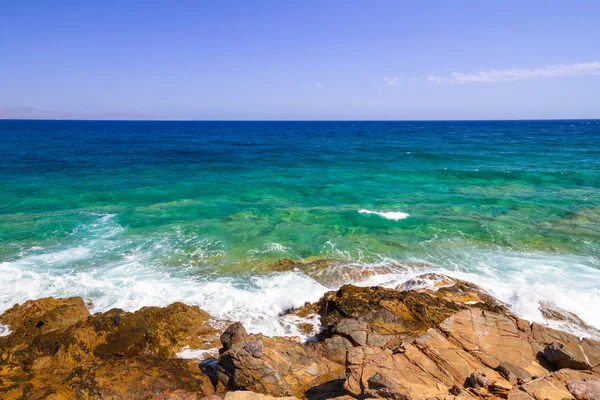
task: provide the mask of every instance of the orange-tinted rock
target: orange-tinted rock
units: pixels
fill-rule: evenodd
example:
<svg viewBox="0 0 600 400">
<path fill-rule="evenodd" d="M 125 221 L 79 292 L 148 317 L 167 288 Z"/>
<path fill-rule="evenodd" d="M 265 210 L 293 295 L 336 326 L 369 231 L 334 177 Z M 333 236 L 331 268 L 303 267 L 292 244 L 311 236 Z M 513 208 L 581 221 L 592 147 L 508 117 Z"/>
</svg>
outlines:
<svg viewBox="0 0 600 400">
<path fill-rule="evenodd" d="M 250 335 L 233 344 L 221 354 L 218 364 L 218 378 L 228 389 L 242 389 L 279 397 L 289 395 L 303 397 L 306 391 L 317 386 L 325 386 L 333 381 L 345 378 L 345 366 L 328 359 L 319 352 L 321 345 L 305 345 L 281 338 L 270 338 L 259 335 Z"/>
<path fill-rule="evenodd" d="M 197 363 L 191 366 L 188 361 L 175 358 L 175 353 L 185 347 L 216 346 L 217 331 L 209 325 L 209 315 L 198 308 L 176 303 L 164 308 L 147 307 L 133 313 L 116 310 L 90 316 L 81 298 L 68 299 L 43 299 L 16 306 L 1 316 L 1 320 L 11 325 L 12 332 L 9 336 L 0 338 L 0 399 L 20 398 L 35 399 L 116 398 L 147 399 L 159 394 L 165 399 L 184 399 L 201 397 L 214 391 L 214 386 L 209 377 L 202 373 Z"/>
</svg>

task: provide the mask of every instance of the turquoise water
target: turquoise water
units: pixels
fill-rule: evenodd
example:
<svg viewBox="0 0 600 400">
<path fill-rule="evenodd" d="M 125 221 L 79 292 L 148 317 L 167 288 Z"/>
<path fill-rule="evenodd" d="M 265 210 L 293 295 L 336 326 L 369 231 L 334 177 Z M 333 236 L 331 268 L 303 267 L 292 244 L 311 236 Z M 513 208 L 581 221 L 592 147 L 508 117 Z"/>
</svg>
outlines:
<svg viewBox="0 0 600 400">
<path fill-rule="evenodd" d="M 243 320 L 252 329 L 269 333 L 295 333 L 293 323 L 276 317 L 284 308 L 317 299 L 329 286 L 297 272 L 270 274 L 269 265 L 283 257 L 295 259 L 334 258 L 349 261 L 361 268 L 392 263 L 404 265 L 394 276 L 375 277 L 367 282 L 391 285 L 430 269 L 477 281 L 514 307 L 515 311 L 533 320 L 541 318 L 536 305 L 543 300 L 578 313 L 584 320 L 600 328 L 600 318 L 592 311 L 600 302 L 600 125 L 598 121 L 406 122 L 130 122 L 0 121 L 0 310 L 32 297 L 78 295 L 90 298 L 98 311 L 117 306 L 129 309 L 181 300 L 198 305 L 220 317 Z"/>
</svg>

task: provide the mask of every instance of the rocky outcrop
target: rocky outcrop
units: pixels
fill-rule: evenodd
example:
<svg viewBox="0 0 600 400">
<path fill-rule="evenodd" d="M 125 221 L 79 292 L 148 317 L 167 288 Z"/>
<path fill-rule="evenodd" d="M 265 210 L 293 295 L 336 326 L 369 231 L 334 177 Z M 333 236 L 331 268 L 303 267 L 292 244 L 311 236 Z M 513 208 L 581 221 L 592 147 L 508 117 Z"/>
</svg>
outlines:
<svg viewBox="0 0 600 400">
<path fill-rule="evenodd" d="M 52 398 L 62 399 L 79 398 L 118 398 L 147 399 L 159 393 L 166 398 L 194 398 L 214 391 L 214 386 L 200 370 L 197 363 L 192 364 L 175 356 L 183 347 L 204 348 L 217 347 L 218 333 L 209 323 L 210 316 L 199 308 L 176 303 L 164 308 L 146 307 L 134 313 L 128 313 L 117 309 L 91 316 L 81 298 L 65 299 L 41 299 L 13 307 L 0 317 L 0 322 L 11 326 L 12 334 L 0 339 L 0 399 L 23 398 L 33 399 Z"/>
<path fill-rule="evenodd" d="M 309 389 L 319 386 L 336 385 L 333 381 L 345 379 L 345 365 L 335 361 L 341 361 L 335 357 L 339 351 L 332 351 L 334 357 L 328 358 L 327 344 L 323 343 L 303 345 L 284 338 L 270 338 L 260 335 L 243 335 L 244 331 L 237 326 L 230 327 L 227 331 L 236 331 L 236 341 L 230 341 L 231 335 L 224 335 L 223 346 L 217 369 L 217 378 L 229 389 L 243 389 L 275 396 L 303 396 Z M 344 353 L 345 349 L 338 349 Z"/>
<path fill-rule="evenodd" d="M 214 329 L 208 314 L 198 308 L 176 303 L 164 308 L 147 307 L 133 313 L 116 310 L 90 315 L 82 299 L 42 299 L 15 306 L 0 316 L 0 323 L 10 326 L 12 334 L 0 338 L 0 399 L 97 399 L 104 398 L 147 399 L 268 400 L 275 398 L 320 400 L 324 399 L 383 398 L 399 400 L 503 399 L 530 400 L 598 399 L 600 383 L 600 342 L 584 339 L 517 318 L 505 306 L 471 283 L 433 274 L 427 274 L 416 278 L 395 289 L 346 285 L 323 296 L 321 300 L 293 312 L 304 317 L 319 316 L 323 329 L 316 339 L 303 344 L 294 339 L 249 334 L 240 323 L 234 323 L 222 332 Z M 187 348 L 220 348 L 218 357 L 201 361 L 176 359 L 178 351 Z"/>
</svg>

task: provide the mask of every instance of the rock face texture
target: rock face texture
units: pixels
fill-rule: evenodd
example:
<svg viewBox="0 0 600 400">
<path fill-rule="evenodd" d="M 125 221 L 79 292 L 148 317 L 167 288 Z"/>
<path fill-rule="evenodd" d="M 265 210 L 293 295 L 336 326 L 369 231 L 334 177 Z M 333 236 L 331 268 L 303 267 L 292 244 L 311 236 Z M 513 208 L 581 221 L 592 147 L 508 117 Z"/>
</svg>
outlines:
<svg viewBox="0 0 600 400">
<path fill-rule="evenodd" d="M 15 306 L 0 316 L 0 323 L 10 325 L 12 332 L 9 336 L 0 338 L 0 399 L 45 399 L 108 398 L 147 399 L 159 394 L 165 398 L 194 398 L 214 392 L 214 387 L 209 378 L 201 372 L 199 366 L 175 357 L 176 352 L 185 347 L 216 347 L 218 332 L 209 325 L 209 315 L 198 308 L 176 303 L 164 308 L 146 307 L 134 313 L 127 313 L 117 309 L 91 316 L 82 298 L 60 299 L 46 298 Z"/>
<path fill-rule="evenodd" d="M 292 339 L 249 334 L 240 323 L 234 323 L 221 333 L 210 325 L 210 316 L 198 308 L 176 303 L 164 308 L 147 307 L 133 313 L 116 310 L 90 315 L 82 299 L 42 299 L 15 306 L 0 316 L 0 323 L 11 326 L 11 335 L 0 338 L 0 399 L 153 399 L 268 400 L 274 398 L 326 399 L 381 398 L 400 400 L 502 399 L 527 400 L 600 399 L 600 342 L 577 337 L 517 318 L 500 303 L 473 284 L 434 274 L 427 274 L 409 281 L 397 289 L 347 286 L 326 294 L 319 302 L 293 311 L 302 315 L 319 314 L 323 331 L 312 341 L 302 344 Z M 195 349 L 221 347 L 218 357 L 201 361 L 176 359 L 177 352 L 188 346 Z"/>
</svg>

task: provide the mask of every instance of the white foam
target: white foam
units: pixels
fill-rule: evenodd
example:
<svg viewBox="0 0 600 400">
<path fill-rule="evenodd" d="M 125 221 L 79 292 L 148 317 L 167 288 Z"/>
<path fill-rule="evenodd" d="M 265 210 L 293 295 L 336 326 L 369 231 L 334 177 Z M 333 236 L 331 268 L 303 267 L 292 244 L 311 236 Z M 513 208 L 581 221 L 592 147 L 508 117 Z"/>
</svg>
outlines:
<svg viewBox="0 0 600 400">
<path fill-rule="evenodd" d="M 386 219 L 397 221 L 409 217 L 409 214 L 402 212 L 385 212 L 375 211 L 364 209 L 357 211 L 362 214 L 368 214 L 366 215 L 372 214 L 377 215 Z"/>
<path fill-rule="evenodd" d="M 0 325 L 0 337 L 6 336 L 10 335 L 11 331 L 10 332 L 9 326 L 1 324 Z"/>
<path fill-rule="evenodd" d="M 0 263 L 0 313 L 17 303 L 48 296 L 61 297 L 80 296 L 92 300 L 93 312 L 102 312 L 114 307 L 132 311 L 148 305 L 163 306 L 179 301 L 200 307 L 216 318 L 242 322 L 249 332 L 271 335 L 305 336 L 297 325 L 310 322 L 318 330 L 318 319 L 300 319 L 292 315 L 281 315 L 285 310 L 316 301 L 327 291 L 337 287 L 326 287 L 298 271 L 281 273 L 231 277 L 198 275 L 196 266 L 176 268 L 157 263 L 157 255 L 171 254 L 172 248 L 170 241 L 142 243 L 125 252 L 116 247 L 128 238 L 114 237 L 121 229 L 112 217 L 101 216 L 92 227 L 80 227 L 88 234 L 92 229 L 96 236 L 65 248 L 32 248 L 20 257 Z M 554 321 L 545 320 L 539 309 L 540 302 L 546 302 L 575 314 L 591 326 L 600 329 L 600 315 L 596 311 L 600 298 L 600 273 L 598 260 L 578 256 L 541 253 L 517 253 L 504 250 L 483 250 L 472 247 L 459 248 L 453 245 L 445 251 L 441 245 L 423 244 L 424 249 L 434 249 L 408 261 L 424 261 L 438 266 L 403 268 L 388 273 L 372 275 L 361 281 L 348 283 L 394 287 L 418 275 L 429 272 L 437 272 L 476 283 L 507 304 L 519 317 L 585 335 L 574 326 L 564 326 Z M 197 258 L 218 256 L 223 250 L 219 242 L 193 237 L 176 236 L 175 240 L 181 241 L 193 249 L 192 255 Z M 389 263 L 396 260 L 383 259 L 379 264 L 368 265 L 357 263 L 355 267 L 363 269 Z M 280 251 L 279 245 L 266 243 L 262 250 Z M 323 250 L 332 251 L 334 244 L 327 242 Z M 0 332 L 5 335 L 9 332 L 7 327 L 0 327 Z"/>
<path fill-rule="evenodd" d="M 218 348 L 206 349 L 192 349 L 188 346 L 183 347 L 176 355 L 178 358 L 187 359 L 205 360 L 208 357 L 213 357 L 218 355 Z"/>
</svg>

